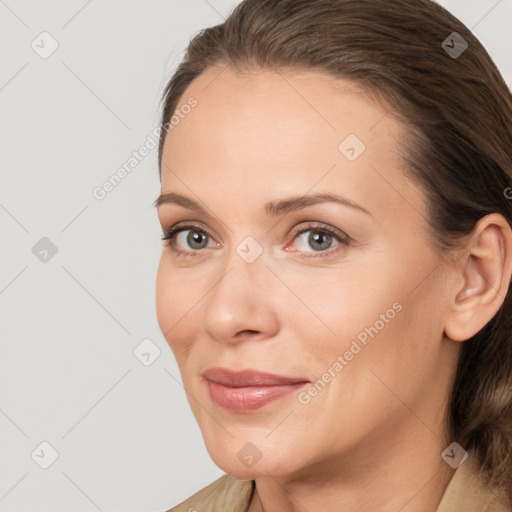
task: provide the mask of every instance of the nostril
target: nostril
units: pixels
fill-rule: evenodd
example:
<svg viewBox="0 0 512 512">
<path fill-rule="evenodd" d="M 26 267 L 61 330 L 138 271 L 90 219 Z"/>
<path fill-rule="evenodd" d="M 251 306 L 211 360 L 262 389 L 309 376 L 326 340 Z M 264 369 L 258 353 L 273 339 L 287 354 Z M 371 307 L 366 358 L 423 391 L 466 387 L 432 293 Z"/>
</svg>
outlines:
<svg viewBox="0 0 512 512">
<path fill-rule="evenodd" d="M 259 333 L 259 331 L 253 330 L 244 330 L 237 333 L 236 337 L 241 338 L 245 337 L 250 335 L 251 336 Z"/>
<path fill-rule="evenodd" d="M 252 330 L 245 330 L 243 331 L 242 331 L 238 334 L 240 334 L 251 333 L 249 334 L 256 333 L 257 335 L 258 331 Z"/>
</svg>

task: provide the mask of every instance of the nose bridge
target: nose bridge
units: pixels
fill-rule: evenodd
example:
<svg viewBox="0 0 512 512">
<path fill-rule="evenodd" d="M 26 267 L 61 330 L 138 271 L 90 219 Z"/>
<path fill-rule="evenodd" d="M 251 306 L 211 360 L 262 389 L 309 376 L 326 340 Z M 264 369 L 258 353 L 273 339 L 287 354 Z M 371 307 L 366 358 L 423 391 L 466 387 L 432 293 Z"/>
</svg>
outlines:
<svg viewBox="0 0 512 512">
<path fill-rule="evenodd" d="M 266 267 L 266 260 L 263 246 L 252 237 L 246 237 L 241 242 L 232 246 L 224 261 L 221 272 L 206 299 L 205 316 L 205 326 L 210 335 L 218 340 L 232 340 L 239 331 L 266 331 L 271 330 L 276 326 L 275 312 L 271 304 L 271 298 L 268 293 L 268 287 L 265 283 L 273 277 L 271 272 Z"/>
<path fill-rule="evenodd" d="M 266 266 L 266 260 L 263 245 L 258 242 L 251 236 L 247 236 L 240 242 L 233 245 L 225 256 L 225 260 L 222 269 L 222 277 L 216 283 L 211 295 L 218 297 L 221 295 L 223 300 L 228 300 L 249 299 L 254 298 L 262 292 L 264 287 L 265 275 L 270 274 Z M 268 275 L 267 279 L 272 276 Z"/>
</svg>

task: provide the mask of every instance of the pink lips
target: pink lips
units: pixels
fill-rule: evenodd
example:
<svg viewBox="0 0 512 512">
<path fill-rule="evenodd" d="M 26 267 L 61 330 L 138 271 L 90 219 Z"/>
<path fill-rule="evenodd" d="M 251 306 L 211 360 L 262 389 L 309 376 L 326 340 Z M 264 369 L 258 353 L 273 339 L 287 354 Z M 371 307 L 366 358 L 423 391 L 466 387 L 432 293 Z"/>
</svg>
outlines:
<svg viewBox="0 0 512 512">
<path fill-rule="evenodd" d="M 269 373 L 252 370 L 245 370 L 236 372 L 225 368 L 209 368 L 202 374 L 207 381 L 210 395 L 213 401 L 220 406 L 230 411 L 237 412 L 246 412 L 256 410 L 297 390 L 309 382 L 307 379 L 287 377 Z"/>
</svg>

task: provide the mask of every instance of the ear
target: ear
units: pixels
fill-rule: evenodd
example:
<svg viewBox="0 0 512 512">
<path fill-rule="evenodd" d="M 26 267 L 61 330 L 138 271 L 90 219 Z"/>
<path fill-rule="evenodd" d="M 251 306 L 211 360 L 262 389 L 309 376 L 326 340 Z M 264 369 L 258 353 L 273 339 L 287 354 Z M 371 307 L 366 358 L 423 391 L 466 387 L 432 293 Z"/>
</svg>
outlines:
<svg viewBox="0 0 512 512">
<path fill-rule="evenodd" d="M 469 339 L 484 327 L 496 314 L 504 302 L 510 283 L 512 271 L 512 231 L 506 219 L 500 214 L 494 213 L 482 217 L 477 223 L 462 256 L 458 267 L 461 274 L 463 285 L 454 289 L 453 298 L 449 303 L 450 309 L 447 316 L 445 326 L 445 335 L 453 341 L 463 341 Z"/>
</svg>

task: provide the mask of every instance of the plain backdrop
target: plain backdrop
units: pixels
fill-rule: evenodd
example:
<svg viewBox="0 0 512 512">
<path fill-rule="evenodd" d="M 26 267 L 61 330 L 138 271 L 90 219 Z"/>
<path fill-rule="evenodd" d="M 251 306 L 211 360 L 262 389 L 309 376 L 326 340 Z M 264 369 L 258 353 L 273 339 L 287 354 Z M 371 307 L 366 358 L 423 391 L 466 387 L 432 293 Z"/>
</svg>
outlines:
<svg viewBox="0 0 512 512">
<path fill-rule="evenodd" d="M 155 310 L 155 277 L 161 249 L 160 228 L 153 203 L 160 189 L 154 148 L 101 201 L 92 194 L 141 147 L 158 124 L 160 94 L 190 38 L 204 27 L 220 23 L 239 1 L 233 0 L 50 0 L 0 0 L 0 101 L 1 105 L 0 200 L 1 241 L 0 290 L 1 313 L 0 376 L 0 510 L 4 512 L 27 511 L 166 511 L 224 473 L 210 460 L 183 389 L 177 365 L 158 325 Z M 441 2 L 470 27 L 488 49 L 508 83 L 512 83 L 512 0 L 448 0 Z"/>
</svg>

